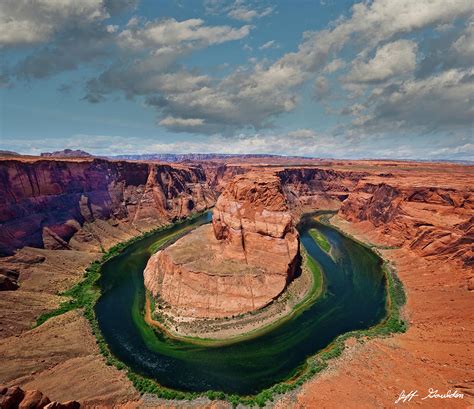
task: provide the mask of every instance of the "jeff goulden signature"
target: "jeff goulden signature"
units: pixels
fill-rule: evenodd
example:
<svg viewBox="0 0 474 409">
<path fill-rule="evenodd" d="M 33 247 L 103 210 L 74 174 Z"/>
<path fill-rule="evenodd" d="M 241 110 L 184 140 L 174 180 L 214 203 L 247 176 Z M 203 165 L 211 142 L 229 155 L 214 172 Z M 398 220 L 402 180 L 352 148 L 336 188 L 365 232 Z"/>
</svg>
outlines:
<svg viewBox="0 0 474 409">
<path fill-rule="evenodd" d="M 418 390 L 411 390 L 410 392 L 406 392 L 403 390 L 395 401 L 395 404 L 409 402 L 418 398 L 422 400 L 435 399 L 463 399 L 465 395 L 457 390 L 453 390 L 455 391 L 449 390 L 444 393 L 440 393 L 439 390 L 433 388 L 429 388 L 427 392 L 423 394 L 418 392 Z"/>
</svg>

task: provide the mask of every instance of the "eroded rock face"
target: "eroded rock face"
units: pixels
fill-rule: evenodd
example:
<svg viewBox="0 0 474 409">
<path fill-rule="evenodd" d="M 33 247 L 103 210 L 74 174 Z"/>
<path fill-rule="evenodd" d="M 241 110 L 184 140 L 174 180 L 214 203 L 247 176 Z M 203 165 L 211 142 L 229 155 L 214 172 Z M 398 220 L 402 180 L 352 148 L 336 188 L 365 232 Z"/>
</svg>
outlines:
<svg viewBox="0 0 474 409">
<path fill-rule="evenodd" d="M 198 166 L 154 164 L 96 159 L 64 160 L 44 159 L 35 161 L 6 160 L 0 161 L 0 191 L 4 193 L 0 198 L 0 255 L 10 254 L 16 249 L 26 246 L 54 249 L 74 249 L 94 251 L 104 246 L 100 238 L 89 225 L 99 222 L 107 222 L 109 226 L 102 226 L 102 230 L 124 225 L 140 230 L 148 229 L 188 215 L 192 212 L 203 210 L 214 204 L 216 196 L 207 184 L 205 171 Z"/>
<path fill-rule="evenodd" d="M 15 290 L 19 287 L 18 280 L 19 276 L 19 272 L 15 270 L 7 268 L 3 266 L 0 266 L 0 291 L 10 291 Z"/>
<path fill-rule="evenodd" d="M 310 211 L 322 209 L 327 210 L 338 210 L 342 204 L 357 185 L 360 180 L 364 178 L 367 174 L 366 172 L 342 171 L 330 169 L 316 168 L 288 168 L 278 172 L 286 199 L 293 213 L 299 214 Z"/>
<path fill-rule="evenodd" d="M 390 184 L 383 181 L 377 184 L 373 181 L 361 182 L 344 203 L 340 210 L 340 214 L 346 219 L 353 222 L 370 222 L 374 227 L 383 231 L 387 236 L 391 237 L 395 245 L 408 247 L 422 256 L 435 256 L 440 258 L 445 257 L 460 260 L 467 266 L 474 266 L 474 216 L 472 216 L 474 208 L 474 196 L 470 191 L 436 187 L 413 186 L 407 186 L 394 179 Z"/>
<path fill-rule="evenodd" d="M 279 177 L 271 173 L 249 173 L 232 180 L 219 198 L 214 210 L 212 225 L 202 226 L 170 246 L 151 257 L 144 273 L 145 285 L 152 295 L 167 304 L 181 317 L 211 318 L 237 315 L 259 309 L 267 305 L 281 293 L 294 275 L 299 265 L 299 239 L 283 194 Z"/>
<path fill-rule="evenodd" d="M 280 179 L 274 174 L 252 172 L 233 179 L 219 198 L 214 209 L 212 223 L 215 236 L 222 244 L 222 250 L 225 257 L 244 262 L 249 265 L 268 269 L 280 274 L 288 274 L 292 278 L 298 253 L 298 235 L 293 225 L 292 217 L 288 207 L 283 193 Z"/>
<path fill-rule="evenodd" d="M 75 401 L 69 401 L 62 403 L 55 401 L 51 402 L 50 399 L 41 392 L 37 390 L 27 390 L 25 391 L 21 388 L 17 386 L 5 387 L 0 386 L 0 408 L 5 409 L 44 409 L 42 408 L 51 409 L 80 409 L 81 406 L 79 402 Z"/>
</svg>

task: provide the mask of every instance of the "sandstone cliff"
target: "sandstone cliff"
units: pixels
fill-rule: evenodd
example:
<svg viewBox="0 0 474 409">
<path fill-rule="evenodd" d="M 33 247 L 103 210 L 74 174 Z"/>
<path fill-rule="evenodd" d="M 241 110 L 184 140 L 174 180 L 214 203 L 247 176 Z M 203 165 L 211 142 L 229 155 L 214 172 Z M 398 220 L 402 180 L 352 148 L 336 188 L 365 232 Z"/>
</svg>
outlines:
<svg viewBox="0 0 474 409">
<path fill-rule="evenodd" d="M 194 211 L 199 211 L 214 205 L 215 195 L 208 185 L 204 171 L 200 166 L 163 165 L 94 159 L 90 160 L 37 160 L 33 161 L 3 160 L 0 164 L 0 191 L 5 192 L 0 198 L 0 254 L 11 254 L 15 249 L 27 246 L 54 249 L 83 249 L 96 250 L 108 245 L 103 240 L 122 227 L 139 230 L 151 228 L 188 215 Z"/>
<path fill-rule="evenodd" d="M 360 183 L 341 208 L 340 213 L 346 219 L 353 222 L 368 222 L 376 228 L 385 233 L 392 242 L 396 245 L 409 247 L 421 255 L 442 257 L 460 260 L 466 265 L 474 266 L 474 196 L 472 191 L 432 186 L 408 186 L 395 178 L 393 181 L 375 180 Z"/>
<path fill-rule="evenodd" d="M 216 238 L 223 243 L 222 250 L 225 257 L 242 261 L 247 264 L 259 267 L 272 269 L 276 273 L 293 276 L 298 252 L 298 235 L 293 225 L 292 218 L 282 187 L 280 179 L 270 172 L 252 172 L 234 178 L 228 185 L 217 201 L 213 214 L 212 224 Z"/>
<path fill-rule="evenodd" d="M 366 172 L 340 171 L 315 167 L 296 167 L 292 168 L 287 168 L 278 172 L 286 199 L 293 212 L 297 214 L 304 212 L 319 210 L 338 210 L 342 203 L 356 187 L 359 181 L 369 174 Z"/>
<path fill-rule="evenodd" d="M 235 177 L 220 196 L 214 209 L 212 225 L 203 226 L 151 257 L 144 274 L 146 288 L 156 297 L 172 308 L 176 316 L 184 317 L 207 318 L 223 317 L 245 313 L 262 308 L 281 294 L 299 266 L 299 239 L 283 194 L 279 177 L 273 174 L 250 173 Z"/>
</svg>

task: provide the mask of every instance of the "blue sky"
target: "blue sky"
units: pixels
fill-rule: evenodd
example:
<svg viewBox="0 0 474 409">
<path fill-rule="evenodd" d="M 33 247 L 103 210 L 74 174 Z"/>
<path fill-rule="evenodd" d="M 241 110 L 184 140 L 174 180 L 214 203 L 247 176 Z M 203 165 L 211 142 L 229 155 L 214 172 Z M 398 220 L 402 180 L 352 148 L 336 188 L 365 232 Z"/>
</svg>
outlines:
<svg viewBox="0 0 474 409">
<path fill-rule="evenodd" d="M 470 0 L 379 0 L 360 2 L 337 0 L 255 1 L 233 0 L 182 1 L 118 0 L 5 0 L 0 3 L 0 148 L 33 154 L 66 148 L 83 149 L 92 153 L 106 155 L 129 153 L 176 152 L 269 153 L 323 157 L 358 158 L 474 159 L 473 119 L 474 115 L 474 3 Z"/>
</svg>

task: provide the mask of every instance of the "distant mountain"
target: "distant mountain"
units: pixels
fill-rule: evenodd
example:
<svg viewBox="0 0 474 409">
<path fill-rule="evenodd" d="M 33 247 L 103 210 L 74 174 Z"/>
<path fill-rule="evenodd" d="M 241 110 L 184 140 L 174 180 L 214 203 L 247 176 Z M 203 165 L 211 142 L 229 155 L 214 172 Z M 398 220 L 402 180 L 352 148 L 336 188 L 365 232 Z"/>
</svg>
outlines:
<svg viewBox="0 0 474 409">
<path fill-rule="evenodd" d="M 12 151 L 4 150 L 0 150 L 0 157 L 15 156 L 22 156 L 22 155 L 16 152 Z"/>
<path fill-rule="evenodd" d="M 260 154 L 202 154 L 198 153 L 180 154 L 165 153 L 163 154 L 126 154 L 111 156 L 107 158 L 113 159 L 136 160 L 154 160 L 168 162 L 177 162 L 194 161 L 213 160 L 222 159 L 241 158 L 245 159 L 260 158 L 278 158 L 283 157 L 282 155 Z"/>
<path fill-rule="evenodd" d="M 52 152 L 45 152 L 40 154 L 41 157 L 57 157 L 76 158 L 93 157 L 93 155 L 89 154 L 89 153 L 82 150 L 78 150 L 64 149 L 64 150 Z"/>
</svg>

